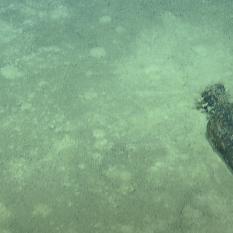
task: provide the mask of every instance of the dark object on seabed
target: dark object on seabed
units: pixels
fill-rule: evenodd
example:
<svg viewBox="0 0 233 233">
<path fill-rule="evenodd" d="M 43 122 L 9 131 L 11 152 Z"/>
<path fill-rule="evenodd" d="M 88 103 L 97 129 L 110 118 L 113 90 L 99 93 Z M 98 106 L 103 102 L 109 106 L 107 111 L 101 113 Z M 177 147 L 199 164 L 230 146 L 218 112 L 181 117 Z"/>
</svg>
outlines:
<svg viewBox="0 0 233 233">
<path fill-rule="evenodd" d="M 218 83 L 208 87 L 201 93 L 201 99 L 197 103 L 197 108 L 203 110 L 207 113 L 208 117 L 207 130 L 207 137 L 210 143 L 214 149 L 218 151 L 221 157 L 233 173 L 233 103 L 229 103 L 229 97 L 226 92 L 225 88 L 223 84 Z"/>
</svg>

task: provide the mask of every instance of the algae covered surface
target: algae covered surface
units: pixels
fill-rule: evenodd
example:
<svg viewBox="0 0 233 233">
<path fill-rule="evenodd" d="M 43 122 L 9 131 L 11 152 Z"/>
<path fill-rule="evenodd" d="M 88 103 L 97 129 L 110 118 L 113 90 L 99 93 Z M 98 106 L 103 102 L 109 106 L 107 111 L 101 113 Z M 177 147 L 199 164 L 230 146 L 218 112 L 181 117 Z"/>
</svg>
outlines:
<svg viewBox="0 0 233 233">
<path fill-rule="evenodd" d="M 205 86 L 218 82 L 224 83 L 230 93 L 233 93 L 233 47 L 232 43 L 233 29 L 233 5 L 231 1 L 200 0 L 191 1 L 101 0 L 37 0 L 8 1 L 0 0 L 0 190 L 0 233 L 141 233 L 194 233 L 231 233 L 233 225 L 233 177 L 223 162 L 212 149 L 205 137 L 207 119 L 195 107 L 195 103 Z"/>
</svg>

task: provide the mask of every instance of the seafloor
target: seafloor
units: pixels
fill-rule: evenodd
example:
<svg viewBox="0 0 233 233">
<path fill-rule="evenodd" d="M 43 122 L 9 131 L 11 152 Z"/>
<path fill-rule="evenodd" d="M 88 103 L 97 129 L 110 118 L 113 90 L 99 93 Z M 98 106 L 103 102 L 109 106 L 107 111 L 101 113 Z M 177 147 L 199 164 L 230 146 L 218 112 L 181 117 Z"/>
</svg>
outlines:
<svg viewBox="0 0 233 233">
<path fill-rule="evenodd" d="M 145 0 L 36 0 L 0 0 L 0 220 L 0 233 L 232 233 L 233 221 L 233 176 L 219 157 L 212 149 L 205 137 L 207 119 L 205 115 L 195 109 L 195 102 L 205 87 L 216 82 L 223 82 L 228 89 L 229 93 L 233 93 L 233 1 L 197 0 L 193 1 Z"/>
</svg>

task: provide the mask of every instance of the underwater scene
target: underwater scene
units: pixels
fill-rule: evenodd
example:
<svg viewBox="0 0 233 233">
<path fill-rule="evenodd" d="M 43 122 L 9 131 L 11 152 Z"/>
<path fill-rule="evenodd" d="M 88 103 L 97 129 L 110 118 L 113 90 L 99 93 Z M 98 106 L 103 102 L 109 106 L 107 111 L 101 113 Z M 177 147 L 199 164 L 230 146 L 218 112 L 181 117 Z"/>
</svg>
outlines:
<svg viewBox="0 0 233 233">
<path fill-rule="evenodd" d="M 233 2 L 228 0 L 56 0 L 0 0 L 0 225 L 0 233 L 233 233 L 233 174 L 228 165 L 233 165 L 233 108 L 231 104 L 233 97 Z M 215 148 L 222 152 L 227 152 L 227 159 L 221 157 Z M 222 102 L 229 114 L 222 113 Z M 229 96 L 225 98 L 225 88 Z"/>
</svg>

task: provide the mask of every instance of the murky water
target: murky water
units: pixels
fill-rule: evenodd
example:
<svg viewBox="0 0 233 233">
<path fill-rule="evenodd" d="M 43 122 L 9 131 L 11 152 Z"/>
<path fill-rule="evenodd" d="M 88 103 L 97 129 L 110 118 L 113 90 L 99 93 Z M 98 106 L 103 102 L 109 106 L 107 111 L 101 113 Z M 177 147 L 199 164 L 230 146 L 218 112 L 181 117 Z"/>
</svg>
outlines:
<svg viewBox="0 0 233 233">
<path fill-rule="evenodd" d="M 233 47 L 232 43 L 233 31 L 233 3 L 229 1 L 199 0 L 194 1 L 98 0 L 67 0 L 35 1 L 31 0 L 13 1 L 0 0 L 0 188 L 0 233 L 142 233 L 196 233 L 231 233 L 233 213 L 233 177 L 219 157 L 212 150 L 205 137 L 206 117 L 195 109 L 195 101 L 205 86 L 219 81 L 224 83 L 232 94 L 233 90 Z"/>
</svg>

